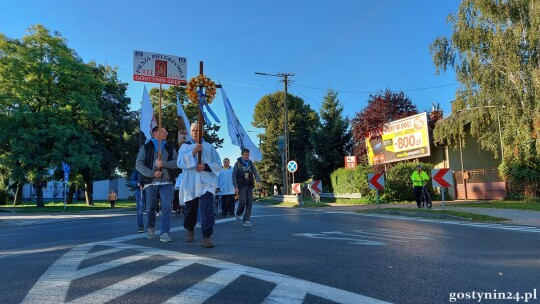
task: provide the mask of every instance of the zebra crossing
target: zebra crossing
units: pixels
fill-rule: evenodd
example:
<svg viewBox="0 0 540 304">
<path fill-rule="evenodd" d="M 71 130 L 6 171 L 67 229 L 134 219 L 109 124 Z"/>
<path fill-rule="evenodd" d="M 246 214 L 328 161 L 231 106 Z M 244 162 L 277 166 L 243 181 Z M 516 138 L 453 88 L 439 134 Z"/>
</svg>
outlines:
<svg viewBox="0 0 540 304">
<path fill-rule="evenodd" d="M 213 273 L 185 289 L 175 290 L 173 295 L 162 302 L 167 304 L 188 303 L 202 303 L 214 297 L 219 297 L 221 291 L 227 288 L 246 288 L 235 282 L 244 277 L 264 281 L 274 287 L 260 302 L 264 304 L 277 303 L 303 303 L 308 295 L 338 303 L 387 303 L 382 301 L 355 293 L 265 270 L 210 258 L 173 251 L 127 243 L 134 236 L 127 236 L 108 241 L 86 244 L 75 247 L 60 258 L 45 272 L 31 289 L 22 303 L 40 303 L 44 304 L 63 303 L 85 303 L 92 304 L 112 302 L 135 292 L 154 282 L 164 279 L 189 267 L 205 267 Z M 91 280 L 97 275 L 113 270 L 119 270 L 127 265 L 137 269 L 137 264 L 160 256 L 165 263 L 138 274 L 128 275 L 109 285 L 103 286 Z M 74 293 L 80 285 L 95 285 L 99 287 L 86 293 Z"/>
</svg>

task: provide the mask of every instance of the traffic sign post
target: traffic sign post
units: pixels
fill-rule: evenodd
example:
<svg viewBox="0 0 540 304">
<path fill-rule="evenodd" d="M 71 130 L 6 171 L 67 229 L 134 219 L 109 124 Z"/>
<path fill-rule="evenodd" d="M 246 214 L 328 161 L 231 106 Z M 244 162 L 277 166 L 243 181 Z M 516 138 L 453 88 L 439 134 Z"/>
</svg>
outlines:
<svg viewBox="0 0 540 304">
<path fill-rule="evenodd" d="M 293 160 L 292 160 L 287 163 L 287 169 L 291 174 L 292 172 L 293 179 L 292 181 L 294 185 L 294 174 L 297 170 L 298 168 L 298 164 Z"/>
<path fill-rule="evenodd" d="M 291 185 L 292 193 L 293 193 L 297 195 L 297 199 L 299 206 L 299 207 L 303 207 L 303 203 L 302 194 L 301 184 L 299 183 L 294 183 Z"/>
<path fill-rule="evenodd" d="M 452 187 L 453 187 L 453 175 L 452 171 L 448 168 L 443 168 L 439 169 L 433 169 L 431 170 L 431 174 L 433 182 L 433 186 L 435 187 L 439 187 L 439 188 L 441 192 L 442 202 L 442 207 L 444 211 L 445 209 L 445 200 L 444 196 L 445 188 Z"/>
<path fill-rule="evenodd" d="M 372 174 L 374 173 L 368 173 L 368 188 L 376 190 L 376 198 L 378 209 L 380 209 L 380 203 L 379 190 L 384 189 L 385 182 L 383 173 Z"/>
</svg>

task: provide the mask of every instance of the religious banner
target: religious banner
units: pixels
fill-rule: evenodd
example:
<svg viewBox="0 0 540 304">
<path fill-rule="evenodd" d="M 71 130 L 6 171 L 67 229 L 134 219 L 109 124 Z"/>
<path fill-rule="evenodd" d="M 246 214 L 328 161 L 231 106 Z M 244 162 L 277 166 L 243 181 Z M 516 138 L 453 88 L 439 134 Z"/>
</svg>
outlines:
<svg viewBox="0 0 540 304">
<path fill-rule="evenodd" d="M 368 160 L 371 165 L 376 164 L 380 164 L 428 156 L 430 155 L 429 137 L 427 121 L 427 112 L 415 115 L 385 124 L 380 135 L 366 138 L 366 145 L 368 153 Z"/>
<path fill-rule="evenodd" d="M 183 57 L 139 51 L 135 50 L 133 58 L 133 80 L 138 81 L 181 86 L 186 85 L 187 63 L 187 58 Z"/>
</svg>

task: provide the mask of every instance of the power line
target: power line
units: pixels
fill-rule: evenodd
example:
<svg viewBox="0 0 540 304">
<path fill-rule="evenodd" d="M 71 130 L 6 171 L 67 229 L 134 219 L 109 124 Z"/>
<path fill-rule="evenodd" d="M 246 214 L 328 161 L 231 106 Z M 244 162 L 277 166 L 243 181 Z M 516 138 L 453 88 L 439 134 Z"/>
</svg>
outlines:
<svg viewBox="0 0 540 304">
<path fill-rule="evenodd" d="M 416 91 L 434 89 L 444 87 L 453 86 L 459 83 L 455 82 L 453 83 L 443 85 L 427 87 L 410 89 L 400 90 L 399 91 L 405 92 Z M 380 92 L 381 91 L 367 91 L 347 90 L 341 90 L 333 89 L 334 91 L 344 93 L 348 93 L 369 94 L 376 94 Z M 328 90 L 328 88 L 322 88 L 304 85 L 299 84 L 295 84 L 298 86 L 312 89 L 323 90 Z"/>
<path fill-rule="evenodd" d="M 314 103 L 321 107 L 322 107 L 322 104 L 314 100 L 308 96 L 299 91 L 296 87 L 289 83 L 289 86 L 297 92 L 306 98 L 310 100 Z"/>
</svg>

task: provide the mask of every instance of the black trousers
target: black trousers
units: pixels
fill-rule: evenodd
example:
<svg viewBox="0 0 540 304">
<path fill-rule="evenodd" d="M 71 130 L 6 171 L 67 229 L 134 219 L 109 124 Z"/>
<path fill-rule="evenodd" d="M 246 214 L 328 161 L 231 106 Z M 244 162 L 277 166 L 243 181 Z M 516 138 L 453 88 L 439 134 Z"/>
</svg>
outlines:
<svg viewBox="0 0 540 304">
<path fill-rule="evenodd" d="M 228 214 L 234 216 L 235 208 L 235 203 L 234 194 L 230 194 L 228 195 L 221 195 L 220 197 L 221 201 L 222 215 L 224 216 Z"/>
<path fill-rule="evenodd" d="M 414 195 L 416 202 L 418 206 L 421 206 L 422 202 L 421 201 L 422 190 L 422 186 L 414 186 Z"/>
</svg>

